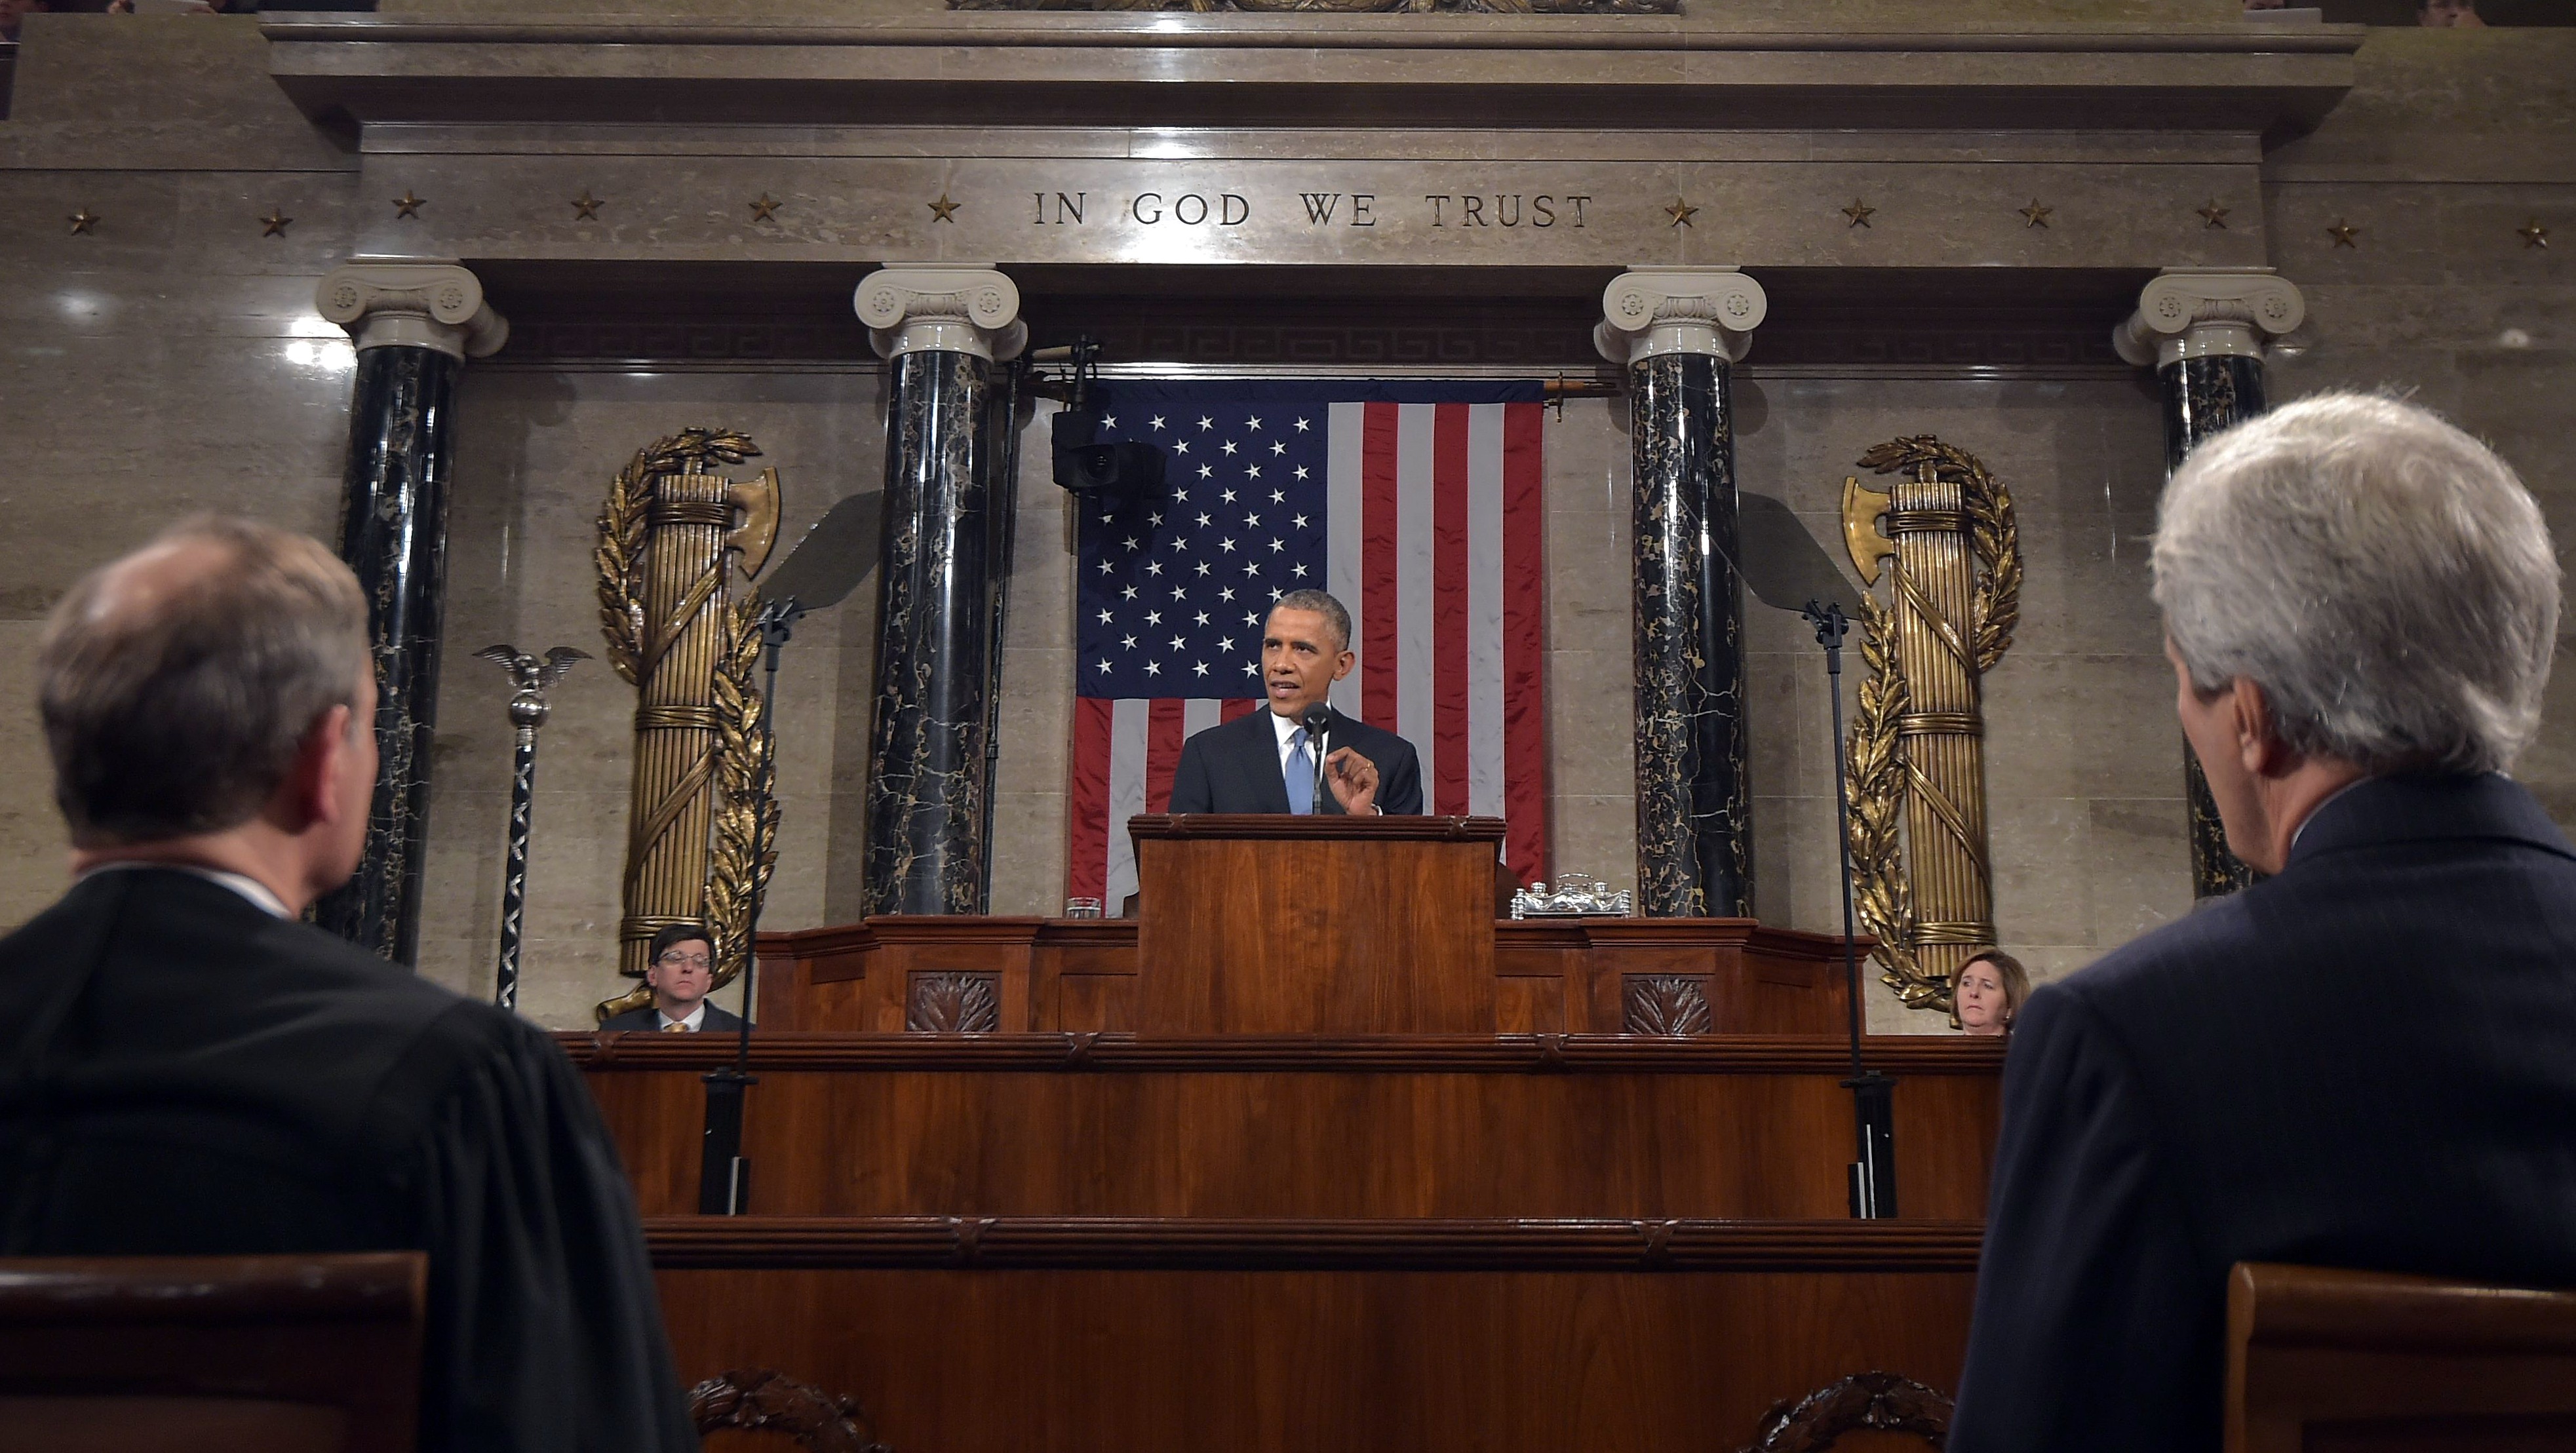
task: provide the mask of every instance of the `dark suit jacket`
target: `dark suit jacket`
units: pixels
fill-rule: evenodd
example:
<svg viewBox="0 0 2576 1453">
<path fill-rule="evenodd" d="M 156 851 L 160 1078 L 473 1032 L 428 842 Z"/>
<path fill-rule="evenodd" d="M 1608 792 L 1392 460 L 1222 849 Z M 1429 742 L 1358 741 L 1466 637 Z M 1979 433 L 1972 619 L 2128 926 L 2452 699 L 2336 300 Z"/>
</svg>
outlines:
<svg viewBox="0 0 2576 1453">
<path fill-rule="evenodd" d="M 658 1010 L 649 1005 L 642 1008 L 621 1013 L 601 1022 L 599 1028 L 604 1031 L 638 1031 L 661 1032 Z M 740 1017 L 708 1002 L 698 1033 L 739 1032 L 743 1025 Z"/>
<path fill-rule="evenodd" d="M 420 1448 L 445 1450 L 695 1450 L 627 1183 L 581 1078 L 546 1034 L 515 1016 L 453 994 L 306 924 L 276 920 L 222 885 L 169 869 L 122 869 L 93 875 L 0 944 L 0 1162 L 0 1256 L 200 1255 L 423 1249 L 430 1254 Z"/>
<path fill-rule="evenodd" d="M 2236 1260 L 2274 1260 L 2556 1287 L 2576 1286 L 2576 854 L 2525 789 L 2494 775 L 2368 780 L 2329 802 L 2308 820 L 2281 874 L 2152 933 L 2032 997 L 2013 1038 L 1973 1332 L 1949 1446 L 1956 1453 L 2219 1449 L 2225 1275 Z"/>
<path fill-rule="evenodd" d="M 1276 733 L 1266 706 L 1243 717 L 1196 734 L 1184 743 L 1168 808 L 1171 813 L 1287 813 L 1289 808 Z M 1375 764 L 1381 777 L 1375 803 L 1387 815 L 1418 815 L 1425 811 L 1418 758 L 1412 746 L 1398 735 L 1334 713 L 1325 744 L 1328 754 L 1348 745 Z M 1327 783 L 1316 805 L 1319 812 L 1339 815 L 1343 810 Z"/>
</svg>

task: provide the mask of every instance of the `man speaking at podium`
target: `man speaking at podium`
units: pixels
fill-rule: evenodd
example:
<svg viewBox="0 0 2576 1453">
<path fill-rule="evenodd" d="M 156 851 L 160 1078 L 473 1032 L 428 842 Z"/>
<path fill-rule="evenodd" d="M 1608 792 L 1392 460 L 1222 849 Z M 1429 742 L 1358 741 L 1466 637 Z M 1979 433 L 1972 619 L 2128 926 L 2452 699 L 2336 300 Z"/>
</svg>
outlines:
<svg viewBox="0 0 2576 1453">
<path fill-rule="evenodd" d="M 1334 712 L 1325 699 L 1331 685 L 1354 669 L 1349 613 L 1337 599 L 1321 590 L 1303 589 L 1286 593 L 1275 603 L 1263 629 L 1262 668 L 1268 708 L 1201 732 L 1184 743 L 1168 807 L 1171 813 L 1421 814 L 1423 799 L 1418 755 L 1402 737 Z M 1317 791 L 1316 736 L 1324 753 L 1321 793 Z"/>
</svg>

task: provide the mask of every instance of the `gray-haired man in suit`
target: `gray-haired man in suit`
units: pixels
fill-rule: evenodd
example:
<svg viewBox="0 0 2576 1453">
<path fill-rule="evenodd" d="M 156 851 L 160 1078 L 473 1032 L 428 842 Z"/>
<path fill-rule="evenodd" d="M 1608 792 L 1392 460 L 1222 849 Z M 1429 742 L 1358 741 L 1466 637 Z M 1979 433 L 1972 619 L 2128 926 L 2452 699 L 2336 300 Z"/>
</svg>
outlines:
<svg viewBox="0 0 2576 1453">
<path fill-rule="evenodd" d="M 2502 774 L 2537 732 L 2559 615 L 2560 571 L 2541 513 L 2508 466 L 2476 441 L 2424 410 L 2378 398 L 2331 394 L 2291 405 L 2202 444 L 2167 486 L 2152 562 L 2184 731 L 2204 768 L 2232 850 L 2271 878 L 2145 936 L 2034 996 L 2016 1023 L 1970 1348 L 1949 1445 L 1954 1453 L 2219 1449 L 2226 1278 L 2236 1261 L 2282 1261 L 2544 1286 L 2576 1286 L 2576 852 L 2531 794 Z"/>
</svg>

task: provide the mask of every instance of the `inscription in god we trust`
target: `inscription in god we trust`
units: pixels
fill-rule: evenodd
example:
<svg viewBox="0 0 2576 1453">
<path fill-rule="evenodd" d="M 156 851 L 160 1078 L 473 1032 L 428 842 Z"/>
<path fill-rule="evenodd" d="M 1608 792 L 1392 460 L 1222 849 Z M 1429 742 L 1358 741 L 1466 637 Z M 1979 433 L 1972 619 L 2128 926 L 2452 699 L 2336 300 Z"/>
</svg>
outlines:
<svg viewBox="0 0 2576 1453">
<path fill-rule="evenodd" d="M 1260 215 L 1281 215 L 1310 227 L 1370 228 L 1409 220 L 1432 229 L 1584 229 L 1589 194 L 1517 193 L 1423 193 L 1419 199 L 1391 199 L 1372 192 L 1297 191 L 1294 206 L 1276 207 L 1230 191 L 1141 191 L 1117 200 L 1092 198 L 1087 191 L 1032 192 L 1032 226 L 1093 226 L 1094 217 L 1151 228 L 1241 227 Z"/>
</svg>

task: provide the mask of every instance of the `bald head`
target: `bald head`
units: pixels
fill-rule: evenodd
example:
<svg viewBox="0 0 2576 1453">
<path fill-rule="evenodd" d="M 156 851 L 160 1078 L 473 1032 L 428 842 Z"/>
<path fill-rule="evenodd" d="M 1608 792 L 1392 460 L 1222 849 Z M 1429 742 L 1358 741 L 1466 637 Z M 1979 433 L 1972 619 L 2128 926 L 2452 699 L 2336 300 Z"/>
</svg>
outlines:
<svg viewBox="0 0 2576 1453">
<path fill-rule="evenodd" d="M 231 828 L 257 813 L 288 772 L 307 733 L 334 707 L 354 704 L 369 667 L 364 597 L 348 568 L 312 539 L 242 520 L 206 517 L 181 523 L 142 549 L 94 572 L 75 585 L 50 618 L 37 655 L 41 713 L 55 772 L 56 799 L 78 846 L 91 847 L 191 836 Z"/>
</svg>

